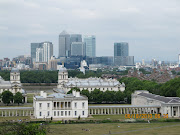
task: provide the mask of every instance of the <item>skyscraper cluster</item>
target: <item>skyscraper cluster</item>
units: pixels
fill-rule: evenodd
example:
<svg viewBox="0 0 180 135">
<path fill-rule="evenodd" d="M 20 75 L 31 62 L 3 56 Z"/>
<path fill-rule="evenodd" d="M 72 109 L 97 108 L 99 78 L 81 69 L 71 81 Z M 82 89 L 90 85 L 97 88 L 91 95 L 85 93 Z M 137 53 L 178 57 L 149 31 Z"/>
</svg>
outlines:
<svg viewBox="0 0 180 135">
<path fill-rule="evenodd" d="M 63 57 L 78 56 L 84 56 L 95 57 L 96 55 L 96 40 L 95 36 L 85 36 L 84 39 L 84 43 L 82 40 L 82 35 L 80 34 L 69 34 L 65 31 L 64 31 L 60 33 L 59 38 L 59 57 Z"/>
</svg>

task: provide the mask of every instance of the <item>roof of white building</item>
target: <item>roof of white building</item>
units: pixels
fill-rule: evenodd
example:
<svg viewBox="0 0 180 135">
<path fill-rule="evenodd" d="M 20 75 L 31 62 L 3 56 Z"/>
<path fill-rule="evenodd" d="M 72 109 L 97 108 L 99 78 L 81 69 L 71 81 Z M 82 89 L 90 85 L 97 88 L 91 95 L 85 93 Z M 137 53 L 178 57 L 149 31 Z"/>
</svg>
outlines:
<svg viewBox="0 0 180 135">
<path fill-rule="evenodd" d="M 42 96 L 36 96 L 34 97 L 38 100 L 53 100 L 57 99 L 62 100 L 60 99 L 65 100 L 65 99 L 70 100 L 68 99 L 75 100 L 73 99 L 77 100 L 79 99 L 83 100 L 87 100 L 89 99 L 85 96 L 80 95 L 79 97 L 74 96 L 73 94 L 68 94 L 58 93 L 54 93 L 49 95 L 46 97 L 46 98 Z"/>
<path fill-rule="evenodd" d="M 7 89 L 11 88 L 11 84 L 10 81 L 5 81 L 0 75 L 0 88 L 4 89 L 8 88 Z"/>
<path fill-rule="evenodd" d="M 120 86 L 124 86 L 125 88 L 125 84 L 123 82 L 122 84 L 118 81 L 114 79 L 109 79 L 95 78 L 91 78 L 93 77 L 86 79 L 73 78 L 69 78 L 67 83 L 65 84 L 68 88 L 69 86 L 82 87 L 86 87 L 90 86 L 103 87 L 113 87 L 118 85 Z"/>
<path fill-rule="evenodd" d="M 152 99 L 160 101 L 164 103 L 180 103 L 180 98 L 178 97 L 166 97 L 158 95 L 157 95 L 150 93 L 142 93 L 144 92 L 138 94 L 138 95 L 146 97 Z"/>
</svg>

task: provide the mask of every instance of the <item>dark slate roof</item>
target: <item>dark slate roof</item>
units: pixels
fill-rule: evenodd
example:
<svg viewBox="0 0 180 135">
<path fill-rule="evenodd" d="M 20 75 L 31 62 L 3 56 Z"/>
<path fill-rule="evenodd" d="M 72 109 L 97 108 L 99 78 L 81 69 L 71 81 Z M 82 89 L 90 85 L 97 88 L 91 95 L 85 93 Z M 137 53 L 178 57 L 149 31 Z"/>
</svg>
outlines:
<svg viewBox="0 0 180 135">
<path fill-rule="evenodd" d="M 149 93 L 141 93 L 139 94 L 138 95 L 153 99 L 166 103 L 180 103 L 180 98 L 176 97 L 176 98 L 171 97 L 173 98 L 167 97 L 162 96 Z"/>
</svg>

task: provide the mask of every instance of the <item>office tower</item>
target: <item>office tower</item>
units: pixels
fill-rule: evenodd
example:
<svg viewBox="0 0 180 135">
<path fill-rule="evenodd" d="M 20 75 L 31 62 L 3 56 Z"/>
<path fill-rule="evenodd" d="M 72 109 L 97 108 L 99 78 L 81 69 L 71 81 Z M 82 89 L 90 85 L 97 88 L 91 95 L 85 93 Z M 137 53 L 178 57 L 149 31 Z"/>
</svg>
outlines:
<svg viewBox="0 0 180 135">
<path fill-rule="evenodd" d="M 129 56 L 129 47 L 128 43 L 124 42 L 119 42 L 121 43 L 114 43 L 114 56 Z"/>
<path fill-rule="evenodd" d="M 38 43 L 31 43 L 31 53 L 32 63 L 36 61 L 36 49 L 38 48 L 42 48 L 42 44 Z"/>
<path fill-rule="evenodd" d="M 86 52 L 86 48 L 85 43 L 81 42 L 72 42 L 71 47 L 71 56 L 83 56 L 87 55 L 85 54 Z"/>
<path fill-rule="evenodd" d="M 84 40 L 86 47 L 86 56 L 92 57 L 96 57 L 96 37 L 93 35 L 88 35 L 90 36 L 86 36 L 85 35 Z"/>
<path fill-rule="evenodd" d="M 43 62 L 49 62 L 49 61 L 51 57 L 52 55 L 53 57 L 53 44 L 50 42 L 42 42 L 43 50 Z"/>
<path fill-rule="evenodd" d="M 119 42 L 121 43 L 114 43 L 114 65 L 119 66 L 133 66 L 134 64 L 134 56 L 129 56 L 129 47 L 128 43 L 124 42 Z"/>
<path fill-rule="evenodd" d="M 82 35 L 80 34 L 71 34 L 70 37 L 70 44 L 72 44 L 72 42 L 82 42 Z"/>
<path fill-rule="evenodd" d="M 31 55 L 33 62 L 48 62 L 51 57 L 52 55 L 53 57 L 53 44 L 50 42 L 44 42 L 40 43 L 31 43 Z"/>
<path fill-rule="evenodd" d="M 42 62 L 43 60 L 43 48 L 36 48 L 36 62 Z"/>
<path fill-rule="evenodd" d="M 70 48 L 71 50 L 70 43 L 70 35 L 65 31 L 64 31 L 60 33 L 59 38 L 59 57 L 65 57 L 65 56 L 69 57 L 70 55 Z"/>
</svg>

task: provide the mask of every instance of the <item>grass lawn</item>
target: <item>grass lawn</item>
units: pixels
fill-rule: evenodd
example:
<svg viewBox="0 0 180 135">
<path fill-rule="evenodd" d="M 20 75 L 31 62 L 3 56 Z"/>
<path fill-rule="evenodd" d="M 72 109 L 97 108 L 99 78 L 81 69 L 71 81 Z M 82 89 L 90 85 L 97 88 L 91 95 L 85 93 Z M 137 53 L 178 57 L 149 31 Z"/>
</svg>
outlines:
<svg viewBox="0 0 180 135">
<path fill-rule="evenodd" d="M 108 135 L 109 133 L 114 134 L 134 135 L 179 135 L 180 131 L 180 123 L 107 123 L 103 124 L 74 124 L 50 125 L 50 133 L 47 134 L 52 135 L 93 135 Z M 87 129 L 88 131 L 85 130 Z"/>
<path fill-rule="evenodd" d="M 27 94 L 27 103 L 33 103 L 33 98 L 34 94 Z"/>
</svg>

